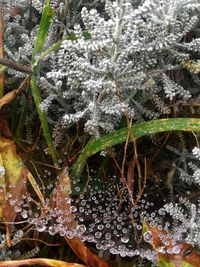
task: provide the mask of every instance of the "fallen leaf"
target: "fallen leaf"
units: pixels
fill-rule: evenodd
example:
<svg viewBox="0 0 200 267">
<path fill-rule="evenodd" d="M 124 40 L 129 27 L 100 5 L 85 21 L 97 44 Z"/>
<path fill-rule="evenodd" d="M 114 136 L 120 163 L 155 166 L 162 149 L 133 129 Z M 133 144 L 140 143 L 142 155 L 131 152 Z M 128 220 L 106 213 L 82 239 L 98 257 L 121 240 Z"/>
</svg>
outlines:
<svg viewBox="0 0 200 267">
<path fill-rule="evenodd" d="M 151 227 L 148 223 L 144 223 L 144 227 L 145 231 L 142 231 L 144 235 L 146 231 L 150 232 L 152 236 L 152 240 L 151 244 L 153 248 L 153 249 L 157 251 L 158 258 L 158 262 L 162 263 L 158 266 L 165 266 L 165 265 L 177 267 L 182 267 L 191 265 L 193 267 L 199 267 L 200 265 L 200 256 L 196 250 L 189 244 L 183 243 L 178 243 L 174 245 L 174 241 L 172 236 L 172 238 L 168 237 L 170 236 L 168 232 L 164 230 L 160 230 L 156 227 Z M 179 253 L 173 253 L 173 249 L 178 249 Z M 164 250 L 161 254 L 160 249 Z M 171 251 L 171 253 L 167 252 Z"/>
<path fill-rule="evenodd" d="M 69 263 L 62 261 L 52 259 L 40 258 L 33 258 L 35 259 L 18 260 L 8 261 L 0 262 L 0 267 L 12 267 L 32 265 L 36 264 L 44 266 L 55 267 L 85 267 L 87 266 L 75 263 Z"/>
<path fill-rule="evenodd" d="M 0 167 L 5 171 L 5 175 L 0 178 L 0 186 L 4 189 L 0 191 L 0 219 L 5 222 L 13 222 L 15 219 L 17 214 L 15 210 L 16 205 L 11 205 L 10 202 L 11 199 L 17 200 L 21 200 L 21 196 L 26 192 L 27 170 L 22 163 L 22 161 L 16 152 L 16 148 L 14 142 L 8 139 L 1 137 L 0 140 Z"/>
<path fill-rule="evenodd" d="M 58 184 L 56 189 L 53 194 L 52 199 L 54 199 L 54 201 L 52 201 L 52 207 L 55 207 L 64 214 L 69 218 L 67 219 L 71 218 L 71 222 L 66 222 L 68 229 L 72 229 L 76 227 L 77 223 L 74 219 L 73 215 L 71 213 L 71 206 L 66 199 L 70 198 L 71 187 L 70 178 L 68 175 L 67 171 L 63 171 L 60 175 Z M 73 237 L 72 239 L 68 239 L 66 236 L 65 238 L 68 244 L 75 253 L 82 261 L 86 263 L 88 267 L 109 267 L 105 260 L 99 257 L 95 254 L 91 252 L 89 248 L 78 237 Z"/>
</svg>

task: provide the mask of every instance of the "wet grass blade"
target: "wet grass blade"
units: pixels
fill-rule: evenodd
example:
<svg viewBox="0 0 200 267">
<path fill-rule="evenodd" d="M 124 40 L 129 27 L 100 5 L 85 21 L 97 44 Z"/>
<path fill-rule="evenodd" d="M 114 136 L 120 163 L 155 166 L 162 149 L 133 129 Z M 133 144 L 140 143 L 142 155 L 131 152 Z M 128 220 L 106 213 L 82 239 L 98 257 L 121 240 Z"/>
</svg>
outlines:
<svg viewBox="0 0 200 267">
<path fill-rule="evenodd" d="M 57 157 L 57 152 L 53 144 L 51 134 L 49 128 L 47 119 L 45 113 L 41 111 L 40 107 L 41 99 L 38 86 L 37 85 L 36 78 L 34 74 L 33 73 L 31 80 L 31 86 L 36 108 L 41 124 L 43 131 L 43 135 L 44 133 L 45 140 L 49 149 L 50 154 L 55 165 L 57 163 L 58 155 Z"/>
<path fill-rule="evenodd" d="M 36 79 L 37 65 L 33 64 L 36 62 L 36 56 L 40 56 L 39 55 L 42 51 L 44 47 L 48 33 L 52 20 L 54 13 L 54 12 L 50 5 L 50 0 L 46 0 L 41 19 L 39 26 L 38 34 L 36 40 L 33 51 L 31 65 L 32 63 L 33 73 L 31 79 L 31 84 L 32 92 L 34 99 L 36 107 L 37 112 L 40 120 L 46 142 L 48 146 L 50 154 L 55 165 L 57 162 L 57 158 L 58 158 L 56 150 L 53 144 L 51 135 L 46 115 L 42 110 L 41 112 L 40 106 L 41 100 L 40 91 L 38 87 Z"/>
<path fill-rule="evenodd" d="M 34 47 L 32 57 L 32 64 L 34 60 L 35 62 L 35 57 L 42 52 L 43 49 L 45 44 L 48 33 L 52 20 L 54 14 L 54 10 L 51 8 L 50 4 L 50 0 L 46 0 L 44 8 L 42 14 L 41 21 L 40 21 L 38 33 Z"/>
<path fill-rule="evenodd" d="M 138 124 L 133 125 L 131 129 L 134 138 L 138 138 L 149 135 L 163 132 L 176 131 L 200 132 L 200 119 L 192 118 L 172 118 L 166 119 L 155 120 Z M 72 168 L 71 177 L 76 179 L 79 178 L 83 170 L 85 164 L 88 158 L 93 155 L 105 149 L 121 143 L 125 141 L 127 137 L 128 133 L 128 128 L 122 128 L 104 136 L 97 140 L 90 139 L 90 140 L 82 151 L 77 161 Z"/>
</svg>

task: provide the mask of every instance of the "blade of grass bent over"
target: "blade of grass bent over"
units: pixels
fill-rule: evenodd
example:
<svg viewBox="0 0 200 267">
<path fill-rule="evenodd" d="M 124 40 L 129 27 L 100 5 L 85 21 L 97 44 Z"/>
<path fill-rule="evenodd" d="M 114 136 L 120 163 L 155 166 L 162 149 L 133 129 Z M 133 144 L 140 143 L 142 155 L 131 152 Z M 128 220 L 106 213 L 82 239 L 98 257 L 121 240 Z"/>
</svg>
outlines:
<svg viewBox="0 0 200 267">
<path fill-rule="evenodd" d="M 34 64 L 36 60 L 36 56 L 41 53 L 46 41 L 46 38 L 48 34 L 48 31 L 50 27 L 54 13 L 54 12 L 50 5 L 50 0 L 46 0 L 44 8 L 42 13 L 42 17 L 40 23 L 38 33 L 34 47 L 33 51 L 31 65 L 32 63 L 33 73 L 31 79 L 31 86 L 34 99 L 38 115 L 41 122 L 41 124 L 46 142 L 48 146 L 50 154 L 55 165 L 57 162 L 57 158 L 58 158 L 56 150 L 53 144 L 51 134 L 49 128 L 47 119 L 45 114 L 40 108 L 41 98 L 39 89 L 37 85 L 36 76 L 37 66 Z"/>
<path fill-rule="evenodd" d="M 168 119 L 162 119 L 136 124 L 131 127 L 132 133 L 134 138 L 137 138 L 145 136 L 162 132 L 175 131 L 179 131 L 200 132 L 200 119 L 186 118 L 172 118 Z M 123 128 L 118 130 L 117 130 L 106 135 L 96 140 L 90 139 L 90 140 L 82 151 L 77 161 L 72 168 L 71 177 L 75 179 L 79 178 L 83 170 L 85 164 L 88 158 L 93 155 L 107 148 L 123 142 L 126 140 L 128 133 L 128 128 Z"/>
</svg>

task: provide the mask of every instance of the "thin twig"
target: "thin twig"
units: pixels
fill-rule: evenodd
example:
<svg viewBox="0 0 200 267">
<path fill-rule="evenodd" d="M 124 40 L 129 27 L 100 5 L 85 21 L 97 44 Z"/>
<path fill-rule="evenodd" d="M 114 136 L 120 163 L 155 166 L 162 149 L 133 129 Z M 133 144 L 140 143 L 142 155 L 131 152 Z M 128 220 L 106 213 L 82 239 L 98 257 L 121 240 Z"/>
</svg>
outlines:
<svg viewBox="0 0 200 267">
<path fill-rule="evenodd" d="M 8 67 L 15 70 L 23 73 L 32 74 L 32 71 L 31 67 L 22 65 L 15 62 L 11 60 L 3 58 L 0 58 L 0 64 Z"/>
</svg>

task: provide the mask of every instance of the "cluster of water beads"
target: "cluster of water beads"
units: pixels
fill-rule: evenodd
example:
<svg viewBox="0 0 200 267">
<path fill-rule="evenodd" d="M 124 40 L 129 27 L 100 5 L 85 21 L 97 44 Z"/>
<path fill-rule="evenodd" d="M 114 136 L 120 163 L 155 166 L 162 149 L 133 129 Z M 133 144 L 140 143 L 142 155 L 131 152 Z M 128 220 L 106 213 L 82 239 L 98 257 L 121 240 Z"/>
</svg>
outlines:
<svg viewBox="0 0 200 267">
<path fill-rule="evenodd" d="M 14 210 L 30 223 L 35 225 L 35 229 L 39 232 L 47 232 L 51 235 L 59 234 L 61 236 L 65 236 L 70 239 L 74 237 L 78 237 L 83 241 L 94 243 L 98 250 L 108 251 L 112 254 L 117 254 L 122 257 L 129 256 L 129 257 L 138 256 L 145 258 L 152 261 L 156 261 L 156 252 L 150 249 L 143 249 L 143 241 L 148 244 L 152 244 L 153 238 L 151 231 L 142 234 L 143 221 L 148 222 L 151 228 L 157 227 L 161 231 L 163 228 L 160 222 L 160 216 L 166 215 L 164 209 L 159 209 L 158 212 L 154 212 L 154 205 L 148 201 L 148 196 L 144 195 L 135 206 L 130 206 L 128 191 L 119 185 L 114 185 L 105 181 L 101 187 L 97 186 L 88 185 L 87 190 L 81 193 L 80 187 L 76 186 L 77 196 L 66 195 L 65 199 L 56 199 L 68 205 L 69 209 L 54 207 L 50 207 L 48 198 L 46 201 L 47 208 L 45 211 L 43 206 L 38 206 L 34 212 L 30 207 L 31 198 L 23 195 L 20 200 L 15 200 L 11 194 L 7 193 L 10 204 L 14 206 Z M 157 251 L 161 253 L 178 254 L 180 251 L 175 241 L 170 251 L 166 251 L 164 247 L 158 247 Z M 163 241 L 163 246 L 167 245 L 169 239 L 173 240 L 173 237 L 167 236 L 160 234 L 159 238 Z"/>
</svg>

